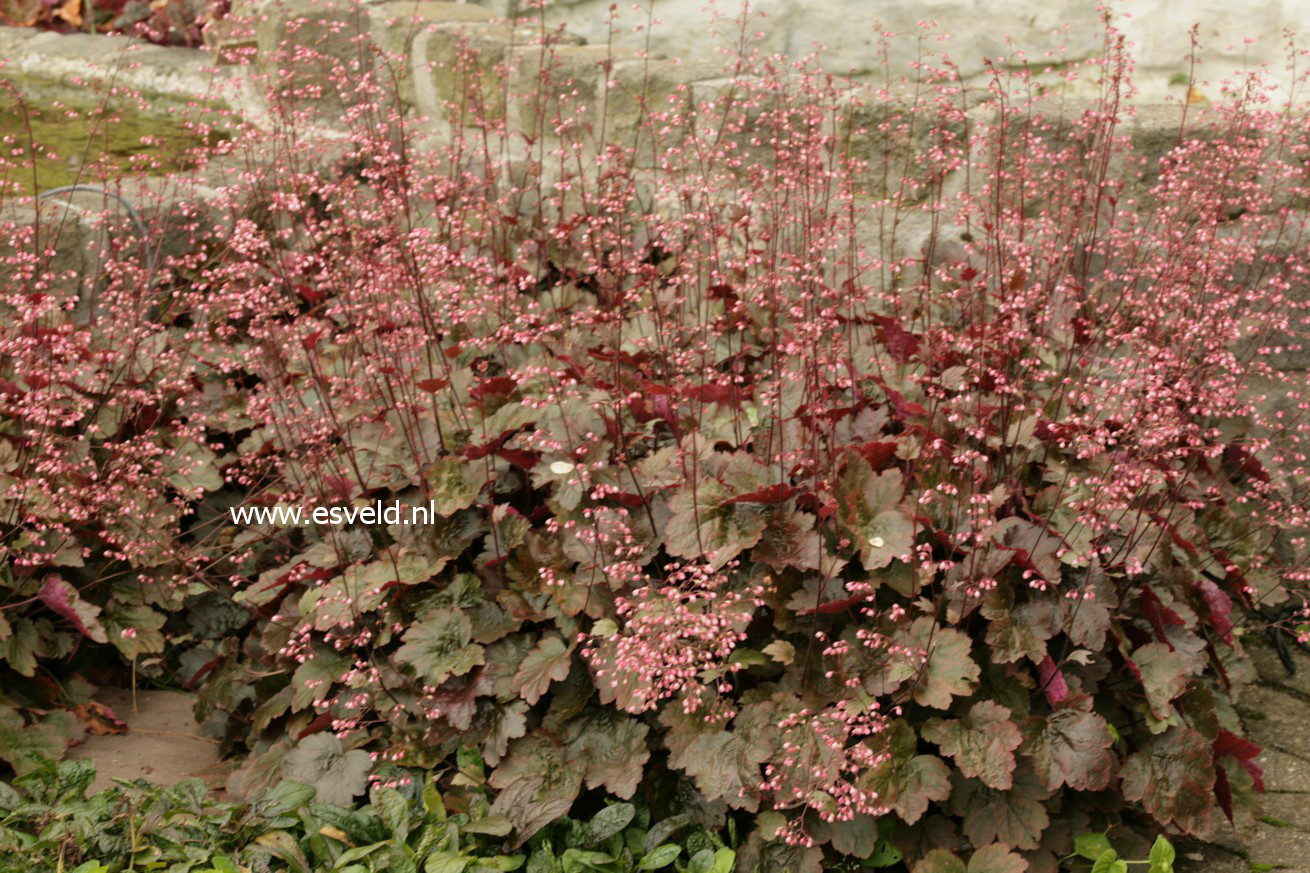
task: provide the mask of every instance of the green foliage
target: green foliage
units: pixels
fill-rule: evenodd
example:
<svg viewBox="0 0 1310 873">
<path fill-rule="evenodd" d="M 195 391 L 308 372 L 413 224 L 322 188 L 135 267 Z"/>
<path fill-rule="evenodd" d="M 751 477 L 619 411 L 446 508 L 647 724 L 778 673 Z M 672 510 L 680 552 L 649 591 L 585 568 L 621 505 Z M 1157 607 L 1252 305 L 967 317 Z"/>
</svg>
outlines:
<svg viewBox="0 0 1310 873">
<path fill-rule="evenodd" d="M 1173 873 L 1176 850 L 1166 837 L 1159 835 L 1151 847 L 1148 858 L 1139 860 L 1127 860 L 1121 857 L 1106 833 L 1096 833 L 1081 834 L 1074 840 L 1074 853 L 1063 860 L 1069 869 L 1081 871 L 1089 870 L 1093 873 L 1127 873 L 1133 867 L 1145 867 L 1147 873 Z"/>
<path fill-rule="evenodd" d="M 481 790 L 441 794 L 430 775 L 394 770 L 392 787 L 373 786 L 365 803 L 349 806 L 325 802 L 312 786 L 285 781 L 244 803 L 215 801 L 197 779 L 167 789 L 138 781 L 86 796 L 96 772 L 88 762 L 65 761 L 56 765 L 46 760 L 10 785 L 0 782 L 0 873 L 61 869 L 78 873 L 117 873 L 128 870 L 174 873 L 264 873 L 268 871 L 376 873 L 488 873 L 524 870 L 536 873 L 621 873 L 676 869 L 682 873 L 731 873 L 736 854 L 715 835 L 691 824 L 687 815 L 652 823 L 648 809 L 621 802 L 610 803 L 585 820 L 563 818 L 538 831 L 521 849 L 509 844 L 510 822 L 489 811 L 488 800 Z"/>
</svg>

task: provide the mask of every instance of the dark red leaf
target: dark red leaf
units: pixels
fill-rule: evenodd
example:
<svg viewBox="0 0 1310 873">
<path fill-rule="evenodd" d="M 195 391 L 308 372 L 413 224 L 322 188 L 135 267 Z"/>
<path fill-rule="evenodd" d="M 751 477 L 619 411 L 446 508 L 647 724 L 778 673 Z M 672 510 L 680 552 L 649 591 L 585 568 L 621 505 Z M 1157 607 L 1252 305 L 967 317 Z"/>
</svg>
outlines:
<svg viewBox="0 0 1310 873">
<path fill-rule="evenodd" d="M 101 609 L 82 600 L 77 589 L 57 574 L 52 574 L 46 577 L 37 595 L 38 599 L 54 612 L 71 622 L 82 635 L 96 642 L 105 643 L 108 639 L 105 630 L 97 617 Z"/>
<path fill-rule="evenodd" d="M 1242 760 L 1249 760 L 1258 756 L 1262 750 L 1258 745 L 1229 731 L 1221 729 L 1217 734 L 1213 744 L 1216 757 L 1229 756 Z"/>
<path fill-rule="evenodd" d="M 747 493 L 735 496 L 722 501 L 721 506 L 742 503 L 781 504 L 800 493 L 801 489 L 784 483 L 779 483 Z"/>
<path fill-rule="evenodd" d="M 1074 338 L 1075 344 L 1080 346 L 1088 343 L 1092 336 L 1092 329 L 1094 324 L 1091 320 L 1084 317 L 1075 317 L 1071 322 L 1074 329 Z"/>
<path fill-rule="evenodd" d="M 1231 823 L 1234 819 L 1231 788 L 1225 769 L 1216 763 L 1215 768 L 1215 775 L 1214 793 L 1221 808 Z"/>
<path fill-rule="evenodd" d="M 874 472 L 882 472 L 894 457 L 897 447 L 897 442 L 888 442 L 872 441 L 853 448 L 867 461 Z"/>
<path fill-rule="evenodd" d="M 143 434 L 148 432 L 158 424 L 162 416 L 159 406 L 153 403 L 146 403 L 136 408 L 125 429 L 125 433 Z"/>
<path fill-rule="evenodd" d="M 751 398 L 752 390 L 749 386 L 724 385 L 713 383 L 690 387 L 685 390 L 684 394 L 688 399 L 734 406 L 739 406 Z"/>
<path fill-rule="evenodd" d="M 468 460 L 478 460 L 499 451 L 510 438 L 516 434 L 518 430 L 506 430 L 495 438 L 487 442 L 467 447 L 464 451 L 464 457 Z"/>
<path fill-rule="evenodd" d="M 1251 586 L 1246 577 L 1224 549 L 1211 549 L 1211 555 L 1225 570 L 1225 577 L 1224 581 L 1228 587 L 1226 593 L 1238 602 L 1250 609 L 1253 605 L 1250 595 L 1247 593 Z"/>
<path fill-rule="evenodd" d="M 1219 730 L 1213 745 L 1215 758 L 1234 757 L 1252 777 L 1254 788 L 1260 792 L 1264 792 L 1263 771 L 1253 760 L 1262 753 L 1262 748 L 1251 741 L 1225 730 Z"/>
<path fill-rule="evenodd" d="M 588 375 L 585 369 L 569 356 L 564 354 L 557 353 L 556 356 L 562 363 L 566 364 L 566 368 L 564 372 L 565 376 L 584 384 L 588 382 Z"/>
<path fill-rule="evenodd" d="M 183 683 L 183 687 L 188 689 L 194 688 L 199 681 L 206 675 L 213 670 L 225 659 L 226 655 L 218 654 L 203 665 L 187 679 Z"/>
<path fill-rule="evenodd" d="M 889 387 L 884 379 L 874 376 L 873 380 L 882 390 L 887 397 L 897 419 L 902 420 L 912 417 L 926 414 L 926 409 L 919 404 L 907 401 L 903 394 Z"/>
<path fill-rule="evenodd" d="M 796 615 L 801 616 L 820 614 L 834 614 L 844 612 L 858 605 L 868 599 L 869 595 L 865 593 L 860 593 L 846 598 L 820 603 L 816 608 L 797 610 Z"/>
<path fill-rule="evenodd" d="M 450 384 L 449 380 L 438 378 L 425 379 L 415 382 L 416 387 L 425 392 L 435 394 L 446 387 Z"/>
<path fill-rule="evenodd" d="M 1210 625 L 1220 637 L 1231 649 L 1235 644 L 1232 632 L 1233 628 L 1230 616 L 1233 601 L 1214 582 L 1208 579 L 1202 579 L 1198 586 L 1199 591 L 1208 608 Z"/>
<path fill-rule="evenodd" d="M 597 348 L 588 349 L 588 355 L 596 359 L 609 363 L 617 362 L 621 364 L 635 368 L 640 368 L 649 363 L 650 357 L 649 353 L 644 351 L 635 354 L 622 350 L 605 350 Z"/>
<path fill-rule="evenodd" d="M 26 393 L 21 387 L 14 383 L 0 378 L 0 396 L 2 396 L 17 400 L 21 400 L 26 397 Z"/>
<path fill-rule="evenodd" d="M 332 475 L 323 476 L 323 484 L 344 500 L 348 501 L 354 497 L 354 488 L 351 482 L 343 477 Z"/>
<path fill-rule="evenodd" d="M 1046 444 L 1067 443 L 1080 432 L 1080 428 L 1073 425 L 1055 423 L 1044 419 L 1038 421 L 1034 429 L 1034 437 Z"/>
<path fill-rule="evenodd" d="M 907 363 L 918 350 L 921 343 L 920 337 L 905 330 L 897 320 L 886 316 L 876 316 L 875 321 L 879 324 L 878 333 L 879 339 L 886 345 L 894 360 L 898 363 Z"/>
<path fill-rule="evenodd" d="M 1056 706 L 1069 696 L 1070 690 L 1061 672 L 1048 653 L 1038 665 L 1039 677 L 1042 691 L 1048 703 L 1052 706 Z"/>
<path fill-rule="evenodd" d="M 540 460 L 540 453 L 516 449 L 506 449 L 502 448 L 495 452 L 496 455 L 514 466 L 527 470 L 532 469 Z"/>
<path fill-rule="evenodd" d="M 333 713 L 329 711 L 321 714 L 315 718 L 295 736 L 297 740 L 302 739 L 313 734 L 329 729 L 336 717 Z"/>
<path fill-rule="evenodd" d="M 1269 483 L 1270 476 L 1263 466 L 1245 447 L 1235 444 L 1229 444 L 1225 449 L 1225 458 L 1236 465 L 1245 475 L 1262 482 Z"/>
<path fill-rule="evenodd" d="M 672 396 L 674 390 L 666 386 L 644 381 L 642 385 L 642 396 L 633 398 L 629 401 L 629 407 L 636 421 L 642 423 L 657 419 L 666 422 L 676 433 L 679 428 Z"/>
<path fill-rule="evenodd" d="M 804 404 L 797 408 L 795 418 L 811 429 L 820 423 L 834 423 L 864 408 L 865 404 L 861 404 L 839 407 L 813 409 L 811 404 Z"/>
<path fill-rule="evenodd" d="M 310 333 L 301 340 L 302 347 L 308 351 L 312 351 L 315 347 L 325 331 L 320 330 Z"/>
<path fill-rule="evenodd" d="M 732 285 L 718 284 L 709 287 L 706 292 L 711 300 L 719 300 L 728 302 L 730 306 L 737 303 L 740 299 Z"/>
<path fill-rule="evenodd" d="M 1169 534 L 1172 542 L 1181 549 L 1194 556 L 1200 553 L 1198 547 L 1179 532 L 1176 526 L 1157 513 L 1151 513 L 1150 518 Z"/>
<path fill-rule="evenodd" d="M 1143 586 L 1139 599 L 1139 605 L 1143 616 L 1154 629 L 1157 640 L 1163 643 L 1169 644 L 1166 634 L 1166 627 L 1171 626 L 1184 626 L 1186 622 L 1174 611 L 1164 606 L 1159 598 L 1149 586 Z"/>
<path fill-rule="evenodd" d="M 625 433 L 620 422 L 617 417 L 609 416 L 599 412 L 599 414 L 605 427 L 606 438 L 612 443 L 616 445 L 621 445 L 625 444 Z"/>
<path fill-rule="evenodd" d="M 500 376 L 483 379 L 470 388 L 469 394 L 472 399 L 480 401 L 488 397 L 507 397 L 517 389 L 517 384 L 512 378 Z"/>
<path fill-rule="evenodd" d="M 326 293 L 317 290 L 307 283 L 298 283 L 293 286 L 297 293 L 312 306 L 318 304 L 326 297 Z"/>
<path fill-rule="evenodd" d="M 838 503 L 834 500 L 829 500 L 820 505 L 817 497 L 811 493 L 807 493 L 798 500 L 798 506 L 814 512 L 820 521 L 824 521 L 831 517 L 838 509 Z"/>
<path fill-rule="evenodd" d="M 627 492 L 613 492 L 606 495 L 612 500 L 619 505 L 629 509 L 637 509 L 645 506 L 646 502 L 640 495 Z"/>
<path fill-rule="evenodd" d="M 836 509 L 836 502 L 831 502 L 831 508 L 826 515 L 822 514 L 823 508 L 818 499 L 813 492 L 807 492 L 798 496 L 797 501 L 797 507 L 802 510 L 811 512 L 817 515 L 821 519 L 827 518 Z"/>
</svg>

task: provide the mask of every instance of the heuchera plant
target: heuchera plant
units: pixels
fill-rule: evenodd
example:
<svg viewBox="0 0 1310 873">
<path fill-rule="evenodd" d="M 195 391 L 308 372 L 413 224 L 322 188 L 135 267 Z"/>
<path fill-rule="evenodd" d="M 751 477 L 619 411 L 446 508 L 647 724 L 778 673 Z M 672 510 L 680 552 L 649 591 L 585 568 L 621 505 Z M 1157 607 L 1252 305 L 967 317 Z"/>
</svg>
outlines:
<svg viewBox="0 0 1310 873">
<path fill-rule="evenodd" d="M 234 216 L 227 238 L 163 258 L 168 283 L 133 281 L 134 254 L 109 257 L 125 309 L 107 320 L 51 288 L 30 229 L 6 274 L 3 342 L 7 585 L 0 645 L 11 670 L 28 675 L 82 643 L 153 639 L 172 612 L 179 674 L 202 692 L 201 716 L 251 757 L 232 785 L 244 790 L 303 763 L 314 735 L 337 735 L 325 773 L 358 752 L 416 768 L 485 760 L 496 813 L 524 840 L 594 790 L 750 830 L 739 863 L 820 871 L 825 851 L 864 858 L 891 852 L 942 869 L 1053 870 L 1078 836 L 1143 810 L 1159 827 L 1201 836 L 1250 809 L 1262 778 L 1232 702 L 1250 673 L 1240 633 L 1252 608 L 1300 603 L 1305 569 L 1305 375 L 1297 363 L 1304 324 L 1306 128 L 1252 79 L 1229 87 L 1217 109 L 1186 108 L 1162 151 L 1134 126 L 1127 48 L 1109 25 L 1104 59 L 1046 69 L 1018 64 L 966 86 L 946 59 L 925 54 L 910 78 L 860 90 L 817 72 L 817 64 L 739 53 L 725 77 L 686 84 L 660 60 L 606 56 L 581 63 L 545 28 L 497 60 L 468 43 L 438 74 L 456 87 L 439 137 L 399 115 L 392 61 L 336 34 L 317 59 L 302 31 L 284 66 L 334 70 L 332 79 L 276 81 L 277 123 L 234 139 L 216 209 Z M 438 508 L 433 525 L 235 528 L 230 505 L 329 506 L 382 499 Z M 346 138 L 310 149 L 306 133 L 325 112 L 346 126 Z M 47 717 L 34 701 L 11 700 L 0 711 L 15 726 Z M 21 754 L 0 735 L 0 756 L 21 767 Z"/>
</svg>

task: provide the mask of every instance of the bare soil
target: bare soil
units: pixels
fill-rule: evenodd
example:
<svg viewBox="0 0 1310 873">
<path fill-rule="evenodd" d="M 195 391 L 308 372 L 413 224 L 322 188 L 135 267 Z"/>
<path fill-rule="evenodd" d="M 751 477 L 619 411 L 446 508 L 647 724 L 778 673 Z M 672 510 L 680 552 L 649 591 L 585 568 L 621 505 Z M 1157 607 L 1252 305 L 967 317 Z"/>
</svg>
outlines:
<svg viewBox="0 0 1310 873">
<path fill-rule="evenodd" d="M 96 699 L 112 709 L 115 716 L 128 725 L 125 733 L 88 736 L 82 744 L 70 750 L 70 756 L 89 759 L 96 764 L 97 778 L 90 791 L 95 792 L 114 785 L 113 779 L 145 779 L 154 783 L 169 785 L 194 777 L 205 779 L 212 787 L 221 785 L 223 768 L 220 764 L 217 741 L 200 736 L 192 713 L 196 700 L 195 695 L 169 690 L 139 690 L 134 693 L 129 689 L 102 689 Z"/>
</svg>

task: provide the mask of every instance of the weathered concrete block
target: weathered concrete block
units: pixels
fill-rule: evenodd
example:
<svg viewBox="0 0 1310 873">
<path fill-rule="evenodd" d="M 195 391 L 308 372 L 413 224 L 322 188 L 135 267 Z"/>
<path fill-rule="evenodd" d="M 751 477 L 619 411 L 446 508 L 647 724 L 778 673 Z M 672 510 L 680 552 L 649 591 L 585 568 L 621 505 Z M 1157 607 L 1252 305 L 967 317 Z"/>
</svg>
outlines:
<svg viewBox="0 0 1310 873">
<path fill-rule="evenodd" d="M 134 225 L 121 202 L 95 191 L 77 191 L 38 200 L 27 198 L 9 203 L 0 217 L 0 263 L 0 287 L 8 293 L 46 294 L 73 305 L 73 319 L 86 319 L 108 278 L 104 267 L 108 258 L 145 263 L 147 241 Z"/>
<path fill-rule="evenodd" d="M 64 34 L 20 28 L 3 28 L 0 34 L 0 56 L 5 62 L 5 72 L 31 75 L 50 80 L 68 79 L 113 80 L 117 86 L 149 93 L 208 99 L 215 97 L 215 80 L 212 61 L 205 53 L 186 48 L 151 45 L 141 40 L 114 35 Z"/>
<path fill-rule="evenodd" d="M 227 239 L 235 226 L 235 215 L 219 195 L 219 189 L 232 182 L 245 165 L 240 158 L 219 158 L 211 161 L 204 167 L 175 173 L 166 176 L 141 178 L 131 187 L 125 187 L 122 193 L 137 209 L 147 229 L 153 257 L 159 269 L 167 269 L 176 260 L 197 257 L 197 252 L 210 248 L 218 241 Z"/>
<path fill-rule="evenodd" d="M 231 17 L 209 21 L 203 29 L 202 36 L 206 49 L 212 53 L 217 63 L 223 65 L 241 65 L 249 63 L 255 59 L 258 49 L 258 40 L 255 26 L 250 22 Z"/>
<path fill-rule="evenodd" d="M 737 161 L 744 171 L 769 171 L 788 161 L 805 160 L 819 148 L 830 156 L 838 144 L 837 122 L 841 114 L 838 95 L 831 95 L 824 106 L 779 88 L 769 81 L 741 76 L 716 78 L 691 83 L 691 96 L 696 115 L 697 136 L 720 153 L 717 160 L 724 166 Z"/>
<path fill-rule="evenodd" d="M 87 228 L 83 226 L 76 213 L 67 206 L 46 202 L 26 200 L 9 202 L 0 217 L 0 274 L 0 288 L 9 293 L 48 293 L 63 299 L 79 299 L 81 285 L 91 266 Z"/>
<path fill-rule="evenodd" d="M 737 150 L 739 158 L 751 163 L 768 160 L 768 147 L 751 143 L 754 122 L 758 117 L 758 110 L 744 106 L 746 93 L 754 85 L 737 77 L 725 76 L 691 83 L 691 98 L 696 114 L 697 136 L 715 138 L 722 132 L 726 144 Z"/>
<path fill-rule="evenodd" d="M 930 158 L 929 154 L 943 156 L 963 145 L 967 137 L 967 124 L 962 120 L 944 120 L 931 111 L 915 113 L 914 94 L 884 95 L 872 87 L 864 86 L 851 89 L 842 96 L 839 106 L 841 122 L 837 129 L 836 147 L 843 156 L 864 165 L 863 172 L 855 181 L 861 193 L 877 199 L 891 198 L 907 204 L 921 202 L 933 193 L 939 181 L 933 175 L 946 169 L 933 164 L 946 158 Z"/>
<path fill-rule="evenodd" d="M 479 121 L 497 121 L 505 118 L 513 95 L 508 83 L 516 54 L 520 49 L 540 51 L 582 43 L 581 39 L 565 33 L 546 31 L 534 24 L 511 24 L 469 21 L 432 24 L 414 36 L 411 51 L 415 104 L 419 113 L 438 123 L 448 122 L 460 127 Z"/>
<path fill-rule="evenodd" d="M 712 62 L 683 62 L 677 59 L 656 59 L 644 58 L 618 62 L 612 69 L 606 99 L 597 106 L 597 129 L 603 129 L 603 138 L 607 143 L 634 150 L 638 166 L 654 166 L 663 150 L 683 145 L 694 122 L 695 108 L 692 97 L 694 84 L 722 76 L 722 66 Z"/>
<path fill-rule="evenodd" d="M 398 88 L 401 99 L 408 106 L 415 106 L 414 69 L 412 54 L 414 41 L 420 34 L 439 26 L 490 22 L 494 17 L 492 13 L 480 6 L 467 3 L 402 0 L 392 0 L 369 8 L 373 41 L 380 53 L 379 62 L 386 65 Z"/>
<path fill-rule="evenodd" d="M 319 121 L 339 121 L 343 113 L 366 96 L 358 92 L 362 76 L 374 75 L 379 97 L 386 103 L 395 87 L 404 106 L 416 105 L 414 71 L 424 67 L 428 59 L 451 63 L 459 52 L 454 37 L 468 24 L 470 35 L 497 33 L 491 12 L 477 5 L 439 0 L 394 0 L 372 4 L 357 0 L 277 0 L 264 4 L 257 15 L 256 40 L 263 68 L 286 82 L 283 90 L 307 92 L 316 106 Z M 476 46 L 490 57 L 504 59 L 493 37 Z M 416 41 L 421 43 L 421 63 L 414 55 Z M 438 30 L 448 38 L 431 39 Z M 516 33 L 509 28 L 503 28 L 511 39 Z"/>
<path fill-rule="evenodd" d="M 566 45 L 562 46 L 526 46 L 515 50 L 510 59 L 509 91 L 510 95 L 509 121 L 513 129 L 535 139 L 566 137 L 594 143 L 599 129 L 598 122 L 606 105 L 607 86 L 616 64 L 637 59 L 639 52 L 605 46 Z"/>
<path fill-rule="evenodd" d="M 359 100 L 351 91 L 362 76 L 375 70 L 376 53 L 368 7 L 352 0 L 279 0 L 267 6 L 256 27 L 259 67 L 272 78 L 273 100 L 298 107 L 312 106 L 315 120 L 327 124 L 337 121 Z"/>
<path fill-rule="evenodd" d="M 506 59 L 514 43 L 514 33 L 510 27 L 496 23 L 431 27 L 416 35 L 412 45 L 412 70 L 416 108 L 420 114 L 436 121 L 448 120 L 458 124 L 464 118 L 482 117 L 491 120 L 503 118 L 505 113 L 505 98 L 502 75 Z"/>
<path fill-rule="evenodd" d="M 1136 107 L 1134 115 L 1123 122 L 1121 132 L 1126 135 L 1132 147 L 1132 167 L 1125 164 L 1124 155 L 1119 155 L 1114 170 L 1127 184 L 1126 194 L 1140 201 L 1158 181 L 1167 156 L 1177 146 L 1182 132 L 1190 139 L 1208 134 L 1193 122 L 1188 125 L 1184 107 L 1180 104 L 1153 104 Z M 1194 109 L 1191 114 L 1193 118 L 1197 115 Z"/>
</svg>

